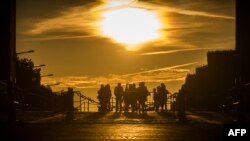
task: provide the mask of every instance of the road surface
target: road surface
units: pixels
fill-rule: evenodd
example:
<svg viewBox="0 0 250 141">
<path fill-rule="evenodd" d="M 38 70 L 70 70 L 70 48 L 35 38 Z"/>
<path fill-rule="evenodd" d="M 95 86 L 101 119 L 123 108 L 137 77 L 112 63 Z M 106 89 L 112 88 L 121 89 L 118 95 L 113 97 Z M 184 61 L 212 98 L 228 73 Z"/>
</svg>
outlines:
<svg viewBox="0 0 250 141">
<path fill-rule="evenodd" d="M 4 136 L 11 139 L 15 139 L 19 141 L 73 141 L 96 140 L 156 140 L 179 141 L 211 141 L 222 140 L 222 124 L 219 122 L 211 122 L 196 117 L 200 120 L 194 120 L 190 119 L 185 123 L 180 123 L 175 117 L 170 114 L 164 114 L 151 112 L 146 115 L 142 115 L 130 113 L 111 113 L 90 113 L 74 114 L 74 120 L 69 122 L 63 120 L 63 116 L 54 116 L 55 119 L 46 118 L 50 120 L 37 120 L 37 122 L 33 121 L 32 123 L 19 123 L 12 129 L 11 134 L 7 134 L 6 131 L 2 132 Z"/>
</svg>

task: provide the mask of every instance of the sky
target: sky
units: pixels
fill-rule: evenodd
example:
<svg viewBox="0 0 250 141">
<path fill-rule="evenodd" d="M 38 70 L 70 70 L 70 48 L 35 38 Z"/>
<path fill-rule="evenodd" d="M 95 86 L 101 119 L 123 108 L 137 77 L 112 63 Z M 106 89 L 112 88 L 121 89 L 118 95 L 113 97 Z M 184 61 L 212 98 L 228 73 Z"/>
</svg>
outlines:
<svg viewBox="0 0 250 141">
<path fill-rule="evenodd" d="M 178 91 L 185 80 L 187 73 L 194 73 L 195 68 L 206 64 L 206 53 L 209 51 L 235 49 L 235 0 L 52 0 L 21 0 L 17 1 L 16 30 L 16 46 L 17 52 L 32 50 L 36 51 L 33 53 L 19 55 L 20 58 L 30 58 L 34 61 L 35 65 L 45 64 L 41 72 L 44 75 L 54 73 L 53 77 L 43 77 L 41 82 L 45 85 L 50 85 L 59 82 L 61 85 L 51 86 L 54 91 L 66 90 L 66 88 L 70 86 L 87 94 L 90 93 L 94 94 L 97 88 L 102 84 L 110 83 L 114 87 L 118 82 L 127 83 L 145 81 L 150 89 L 157 86 L 161 83 L 165 83 L 167 87 L 172 93 Z"/>
</svg>

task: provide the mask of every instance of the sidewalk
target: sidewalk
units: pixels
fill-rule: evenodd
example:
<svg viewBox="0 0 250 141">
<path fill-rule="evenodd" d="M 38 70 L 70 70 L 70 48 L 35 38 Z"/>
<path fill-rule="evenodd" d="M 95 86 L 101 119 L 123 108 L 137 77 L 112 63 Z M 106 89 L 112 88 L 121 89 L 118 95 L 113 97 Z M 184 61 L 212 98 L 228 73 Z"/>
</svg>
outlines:
<svg viewBox="0 0 250 141">
<path fill-rule="evenodd" d="M 189 119 L 189 121 L 194 122 L 200 122 L 212 124 L 221 124 L 230 123 L 234 122 L 237 118 L 237 115 L 234 113 L 226 112 L 222 113 L 218 112 L 200 111 L 190 111 L 186 112 L 187 119 Z"/>
<path fill-rule="evenodd" d="M 64 119 L 65 117 L 66 116 L 62 113 L 60 113 L 52 111 L 16 111 L 16 120 L 17 122 L 26 123 L 36 123 L 53 122 L 57 122 Z"/>
</svg>

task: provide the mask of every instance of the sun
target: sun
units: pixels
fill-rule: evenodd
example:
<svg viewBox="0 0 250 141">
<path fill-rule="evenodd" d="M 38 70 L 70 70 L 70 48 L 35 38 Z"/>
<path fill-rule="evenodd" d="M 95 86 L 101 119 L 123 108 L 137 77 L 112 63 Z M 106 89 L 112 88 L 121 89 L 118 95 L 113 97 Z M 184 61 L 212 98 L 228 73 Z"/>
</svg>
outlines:
<svg viewBox="0 0 250 141">
<path fill-rule="evenodd" d="M 108 10 L 103 12 L 101 16 L 102 16 L 102 19 L 100 23 L 100 29 L 103 35 L 110 38 L 115 42 L 124 44 L 127 48 L 129 50 L 133 50 L 137 46 L 157 39 L 161 37 L 160 32 L 161 26 L 162 26 L 160 21 L 159 18 L 157 18 L 156 14 L 151 11 L 144 9 L 140 8 L 128 7 L 123 7 L 125 8 L 114 9 Z"/>
</svg>

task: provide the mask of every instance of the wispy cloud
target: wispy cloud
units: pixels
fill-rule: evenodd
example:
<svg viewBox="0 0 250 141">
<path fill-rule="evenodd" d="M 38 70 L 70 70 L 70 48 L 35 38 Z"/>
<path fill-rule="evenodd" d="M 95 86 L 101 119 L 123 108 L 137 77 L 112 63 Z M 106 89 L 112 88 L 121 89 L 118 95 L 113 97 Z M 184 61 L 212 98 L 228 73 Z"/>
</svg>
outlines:
<svg viewBox="0 0 250 141">
<path fill-rule="evenodd" d="M 51 31 L 61 29 L 63 33 L 63 31 L 73 31 L 71 32 L 77 31 L 81 31 L 81 30 L 85 32 L 91 30 L 90 27 L 91 21 L 93 20 L 95 12 L 91 13 L 89 12 L 93 10 L 85 10 L 87 9 L 83 6 L 76 6 L 78 7 L 69 8 L 66 12 L 62 12 L 61 15 L 53 18 L 46 19 L 42 21 L 38 22 L 34 24 L 33 28 L 26 32 L 28 34 L 35 35 L 45 33 L 49 31 Z"/>
<path fill-rule="evenodd" d="M 88 88 L 98 88 L 101 84 L 105 84 L 109 83 L 112 87 L 116 85 L 119 82 L 123 84 L 130 83 L 137 83 L 143 81 L 149 83 L 156 83 L 178 81 L 184 81 L 184 80 L 186 76 L 190 71 L 189 69 L 185 69 L 185 67 L 197 64 L 199 62 L 191 62 L 189 63 L 188 63 L 172 66 L 156 69 L 134 73 L 123 75 L 116 74 L 112 74 L 105 76 L 96 77 L 82 76 L 76 76 L 54 77 L 48 77 L 42 78 L 42 82 L 44 85 L 48 85 L 60 82 L 60 85 L 53 86 L 52 88 L 55 89 L 64 89 L 68 87 L 71 87 L 79 89 Z"/>
<path fill-rule="evenodd" d="M 153 1 L 153 3 L 144 2 L 140 2 L 136 3 L 136 6 L 134 3 L 134 6 L 143 8 L 147 8 L 153 10 L 159 10 L 169 12 L 178 13 L 184 15 L 195 16 L 199 16 L 215 18 L 219 18 L 231 20 L 235 20 L 235 17 L 231 16 L 216 14 L 215 14 L 208 12 L 203 11 L 191 10 L 183 9 L 171 6 L 172 7 L 168 6 L 166 2 L 157 1 Z"/>
<path fill-rule="evenodd" d="M 126 0 L 122 1 L 115 2 L 117 1 L 115 1 L 109 5 L 104 8 L 122 8 L 128 6 L 141 8 L 145 8 L 151 10 L 155 10 L 155 9 L 159 10 L 160 9 L 164 11 L 177 13 L 185 15 L 194 16 L 201 16 L 215 18 L 220 18 L 224 19 L 235 20 L 235 17 L 223 15 L 208 13 L 210 12 L 199 11 L 193 10 L 189 10 L 173 7 L 168 6 L 167 7 L 166 2 L 156 1 L 147 2 L 135 0 Z"/>
<path fill-rule="evenodd" d="M 227 47 L 220 47 L 222 48 L 218 47 L 216 48 L 192 48 L 178 49 L 169 50 L 165 51 L 161 51 L 149 52 L 138 54 L 141 55 L 153 55 L 168 54 L 180 52 L 192 51 L 203 50 L 211 50 L 220 49 L 224 49 Z"/>
<path fill-rule="evenodd" d="M 70 35 L 72 36 L 66 35 L 67 36 L 60 35 L 62 36 L 52 36 L 42 37 L 38 37 L 26 39 L 20 39 L 17 41 L 42 41 L 57 40 L 72 39 L 77 39 L 88 38 L 97 37 L 97 35 L 86 35 L 78 36 L 74 36 Z"/>
<path fill-rule="evenodd" d="M 166 11 L 171 12 L 177 13 L 185 15 L 194 16 L 201 16 L 214 18 L 218 18 L 231 20 L 235 20 L 235 17 L 227 16 L 223 15 L 219 15 L 206 12 L 201 11 L 197 11 L 187 10 L 175 8 L 168 7 L 166 10 Z"/>
<path fill-rule="evenodd" d="M 184 67 L 196 64 L 199 62 L 192 62 L 190 63 L 189 63 L 178 65 L 173 66 L 169 67 L 167 67 L 156 69 L 145 71 L 140 72 L 136 73 L 134 73 L 123 75 L 124 76 L 129 76 L 141 74 L 153 73 L 158 72 L 164 72 L 162 71 L 167 72 L 171 72 L 171 71 L 176 73 L 181 72 L 189 72 L 189 69 L 175 69 L 177 68 Z"/>
</svg>

